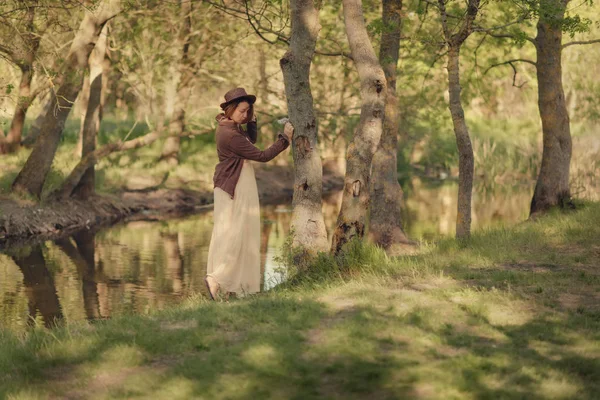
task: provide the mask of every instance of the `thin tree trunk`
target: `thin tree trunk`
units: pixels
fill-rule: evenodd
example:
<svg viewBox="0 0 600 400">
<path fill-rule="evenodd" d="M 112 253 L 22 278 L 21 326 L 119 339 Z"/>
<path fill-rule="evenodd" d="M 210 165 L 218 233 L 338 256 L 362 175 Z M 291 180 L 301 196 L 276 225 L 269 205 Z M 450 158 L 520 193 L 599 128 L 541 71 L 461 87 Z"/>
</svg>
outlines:
<svg viewBox="0 0 600 400">
<path fill-rule="evenodd" d="M 370 198 L 370 174 L 372 159 L 381 138 L 385 108 L 385 99 L 387 92 L 386 77 L 378 61 L 368 35 L 363 15 L 361 1 L 357 0 L 343 0 L 344 19 L 346 32 L 350 46 L 352 56 L 357 68 L 361 84 L 361 111 L 360 120 L 351 142 L 348 147 L 346 159 L 346 170 L 342 203 L 333 237 L 332 250 L 334 254 L 340 253 L 344 245 L 354 238 L 364 238 L 366 221 Z"/>
<path fill-rule="evenodd" d="M 179 34 L 179 43 L 181 47 L 181 56 L 179 64 L 180 78 L 177 88 L 176 98 L 174 111 L 169 126 L 169 130 L 171 134 L 166 140 L 164 144 L 161 159 L 165 160 L 172 165 L 177 165 L 179 162 L 179 155 L 181 139 L 180 135 L 185 131 L 185 109 L 190 93 L 190 88 L 193 77 L 189 53 L 191 34 L 191 23 L 192 3 L 188 0 L 181 0 L 180 5 L 180 15 L 182 24 Z"/>
<path fill-rule="evenodd" d="M 19 148 L 21 141 L 21 137 L 27 112 L 30 105 L 30 101 L 31 83 L 33 75 L 33 71 L 30 66 L 23 68 L 18 94 L 19 98 L 11 124 L 7 137 L 3 146 L 0 146 L 0 154 L 14 153 Z"/>
<path fill-rule="evenodd" d="M 395 244 L 409 242 L 403 229 L 401 208 L 403 199 L 403 193 L 398 181 L 397 164 L 399 120 L 398 98 L 396 92 L 396 79 L 400 45 L 402 0 L 383 0 L 383 9 L 382 13 L 384 30 L 382 35 L 379 59 L 385 73 L 387 84 L 387 94 L 385 106 L 385 116 L 382 135 L 379 147 L 373 158 L 369 234 L 370 239 L 379 246 L 388 249 Z"/>
<path fill-rule="evenodd" d="M 89 95 L 87 103 L 87 108 L 81 134 L 82 147 L 81 150 L 81 158 L 94 151 L 96 147 L 96 139 L 100 127 L 102 116 L 102 95 L 103 83 L 104 61 L 106 53 L 107 41 L 108 33 L 106 24 L 99 37 L 95 47 L 90 57 Z M 95 193 L 95 168 L 92 164 L 83 175 L 77 187 L 74 189 L 73 194 L 85 200 Z"/>
<path fill-rule="evenodd" d="M 540 13 L 540 18 L 537 25 L 537 36 L 535 40 L 537 59 L 538 101 L 543 133 L 543 150 L 541 166 L 530 208 L 530 216 L 546 211 L 555 206 L 572 208 L 569 184 L 570 163 L 572 151 L 572 146 L 569 117 L 563 88 L 561 60 L 562 54 L 562 31 L 561 26 L 568 1 L 560 0 L 544 0 L 540 5 L 545 11 Z"/>
<path fill-rule="evenodd" d="M 74 151 L 75 156 L 80 156 L 82 152 L 83 144 L 83 139 L 85 123 L 89 102 L 91 86 L 90 83 L 90 77 L 86 75 L 83 80 L 82 88 L 78 95 L 76 103 L 74 113 L 79 114 L 80 122 L 80 130 L 78 136 L 78 142 L 76 147 Z M 93 57 L 91 55 L 90 59 Z"/>
<path fill-rule="evenodd" d="M 84 73 L 87 67 L 89 56 L 105 23 L 120 11 L 120 0 L 105 0 L 98 5 L 94 12 L 88 11 L 85 16 L 74 40 L 57 82 L 58 88 L 56 96 L 52 96 L 51 108 L 44 118 L 40 136 L 24 166 L 12 185 L 13 191 L 27 193 L 40 199 L 45 180 L 50 169 L 68 116 L 70 112 L 72 105 L 81 89 Z M 57 114 L 53 111 L 58 106 Z"/>
<path fill-rule="evenodd" d="M 327 234 L 322 212 L 322 165 L 317 143 L 318 125 L 313 106 L 313 100 L 310 84 L 310 69 L 318 35 L 321 28 L 319 24 L 318 13 L 312 0 L 291 0 L 292 35 L 289 49 L 281 59 L 280 64 L 283 73 L 289 116 L 295 130 L 292 149 L 295 166 L 295 177 L 293 203 L 292 228 L 294 232 L 293 247 L 300 249 L 306 255 L 328 250 Z"/>
<path fill-rule="evenodd" d="M 448 18 L 445 6 L 445 0 L 438 0 L 438 7 L 440 14 L 444 36 L 448 49 L 448 59 L 447 64 L 449 88 L 449 107 L 452 118 L 459 156 L 459 185 L 457 207 L 456 238 L 470 238 L 471 220 L 471 204 L 474 169 L 474 158 L 472 145 L 466 123 L 460 96 L 461 92 L 459 63 L 461 46 L 473 31 L 473 23 L 479 11 L 480 0 L 469 0 L 466 14 L 458 31 L 452 35 L 447 22 Z"/>
<path fill-rule="evenodd" d="M 460 97 L 461 89 L 460 83 L 459 60 L 459 47 L 450 46 L 448 53 L 448 68 L 449 92 L 450 102 L 449 106 L 452 118 L 459 156 L 459 180 L 456 228 L 456 237 L 461 238 L 465 238 L 470 236 L 471 221 L 472 188 L 473 184 L 474 164 L 474 157 L 472 145 L 469 134 Z"/>
<path fill-rule="evenodd" d="M 40 42 L 41 37 L 34 32 L 35 27 L 34 22 L 36 6 L 30 5 L 27 10 L 26 25 L 26 30 L 21 37 L 24 42 L 23 55 L 18 61 L 18 65 L 22 73 L 18 93 L 18 99 L 14 114 L 8 134 L 3 144 L 0 144 L 0 154 L 10 153 L 14 152 L 19 148 L 25 120 L 28 109 L 33 100 L 31 90 L 31 84 L 34 73 L 33 66 Z"/>
</svg>

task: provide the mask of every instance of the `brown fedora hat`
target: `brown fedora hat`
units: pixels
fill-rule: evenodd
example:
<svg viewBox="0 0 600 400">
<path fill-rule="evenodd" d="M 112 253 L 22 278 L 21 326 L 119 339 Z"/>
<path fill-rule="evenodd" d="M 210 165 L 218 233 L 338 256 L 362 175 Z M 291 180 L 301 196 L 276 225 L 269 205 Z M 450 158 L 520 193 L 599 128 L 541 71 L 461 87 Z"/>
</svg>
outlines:
<svg viewBox="0 0 600 400">
<path fill-rule="evenodd" d="M 223 109 L 230 103 L 236 100 L 241 99 L 247 100 L 250 104 L 254 104 L 256 100 L 256 96 L 247 94 L 244 88 L 234 88 L 226 93 L 224 97 L 226 102 L 220 104 L 220 107 Z"/>
</svg>

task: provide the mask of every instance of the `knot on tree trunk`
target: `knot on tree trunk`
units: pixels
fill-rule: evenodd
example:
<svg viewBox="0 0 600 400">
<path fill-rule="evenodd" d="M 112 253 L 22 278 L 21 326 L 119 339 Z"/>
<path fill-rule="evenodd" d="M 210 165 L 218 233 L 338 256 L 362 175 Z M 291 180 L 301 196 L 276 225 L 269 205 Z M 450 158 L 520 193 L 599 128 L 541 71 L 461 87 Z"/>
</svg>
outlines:
<svg viewBox="0 0 600 400">
<path fill-rule="evenodd" d="M 295 144 L 299 155 L 303 157 L 305 157 L 312 151 L 312 147 L 310 143 L 310 140 L 305 136 L 298 136 L 295 140 Z"/>
<path fill-rule="evenodd" d="M 283 68 L 289 66 L 292 61 L 293 57 L 293 55 L 291 51 L 287 51 L 284 55 L 280 60 L 280 67 Z"/>
<path fill-rule="evenodd" d="M 385 86 L 385 84 L 380 80 L 375 80 L 374 84 L 376 92 L 379 94 L 382 92 Z"/>
<path fill-rule="evenodd" d="M 352 193 L 354 197 L 358 197 L 360 195 L 361 187 L 361 182 L 358 180 L 357 180 L 353 182 L 352 187 Z"/>
</svg>

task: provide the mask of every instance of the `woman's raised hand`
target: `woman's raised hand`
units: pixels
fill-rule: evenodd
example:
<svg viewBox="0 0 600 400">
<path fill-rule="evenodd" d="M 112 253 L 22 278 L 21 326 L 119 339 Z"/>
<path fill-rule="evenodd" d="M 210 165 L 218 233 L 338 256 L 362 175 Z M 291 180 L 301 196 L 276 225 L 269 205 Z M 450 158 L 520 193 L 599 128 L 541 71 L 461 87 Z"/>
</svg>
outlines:
<svg viewBox="0 0 600 400">
<path fill-rule="evenodd" d="M 289 121 L 285 123 L 284 128 L 284 134 L 288 139 L 291 143 L 293 136 L 294 132 L 294 128 L 292 124 Z"/>
</svg>

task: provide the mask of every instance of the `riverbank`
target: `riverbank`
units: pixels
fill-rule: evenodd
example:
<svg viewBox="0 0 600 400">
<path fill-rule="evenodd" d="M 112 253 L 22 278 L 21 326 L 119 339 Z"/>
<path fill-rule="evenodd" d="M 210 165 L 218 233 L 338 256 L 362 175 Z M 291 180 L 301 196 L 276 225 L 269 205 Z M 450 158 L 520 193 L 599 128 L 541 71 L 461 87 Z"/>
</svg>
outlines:
<svg viewBox="0 0 600 400">
<path fill-rule="evenodd" d="M 42 398 L 137 398 L 178 399 L 201 398 L 302 398 L 385 399 L 389 398 L 478 399 L 482 398 L 531 399 L 594 399 L 600 397 L 600 203 L 586 203 L 573 213 L 551 215 L 510 228 L 480 231 L 467 243 L 449 239 L 421 247 L 417 255 L 390 258 L 373 247 L 355 246 L 343 260 L 323 255 L 311 268 L 271 292 L 227 303 L 211 303 L 201 296 L 189 298 L 183 305 L 145 315 L 132 315 L 91 323 L 71 323 L 66 315 L 66 325 L 50 331 L 38 327 L 23 335 L 0 331 L 0 397 L 25 399 Z"/>
<path fill-rule="evenodd" d="M 152 220 L 176 217 L 204 210 L 212 206 L 213 198 L 212 190 L 208 187 L 203 190 L 152 187 L 148 188 L 139 187 L 111 194 L 97 195 L 86 201 L 71 199 L 59 202 L 38 204 L 32 201 L 22 200 L 7 196 L 0 196 L 0 250 L 16 245 L 52 240 L 69 235 L 79 230 L 107 226 L 123 220 Z M 255 165 L 256 176 L 261 204 L 270 204 L 283 201 L 291 201 L 293 194 L 293 170 L 290 166 L 267 165 Z M 332 169 L 324 168 L 323 177 L 323 193 L 341 189 L 344 177 Z"/>
</svg>

